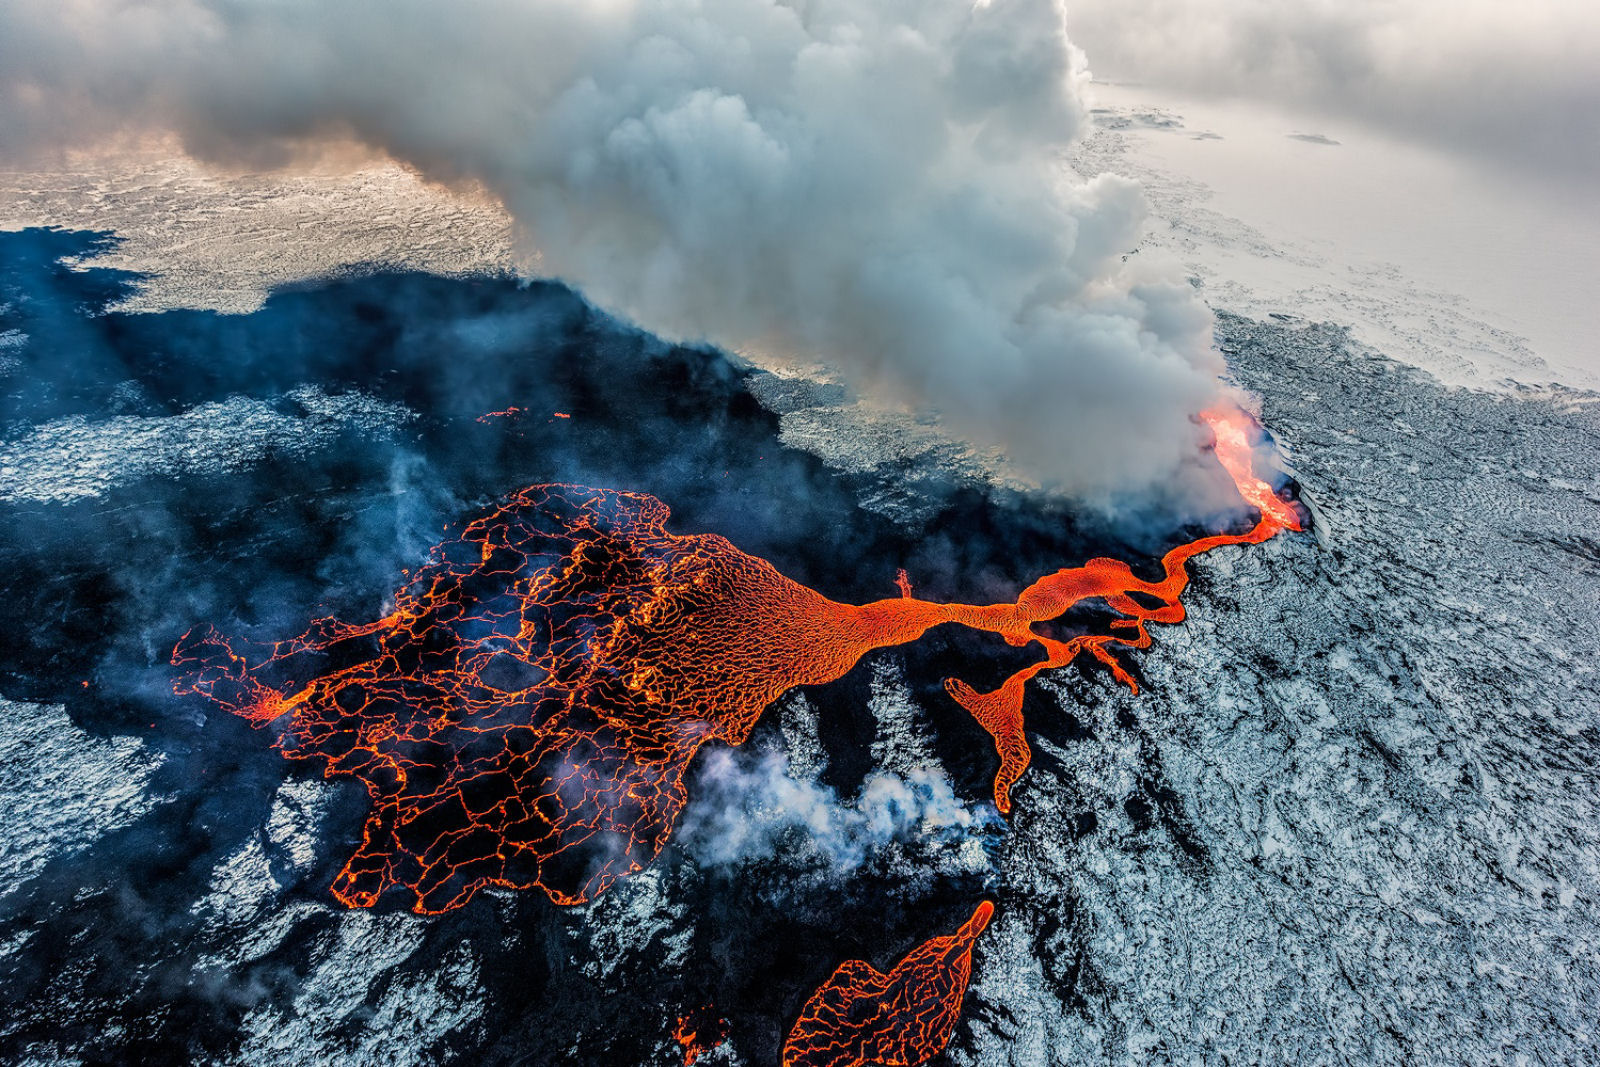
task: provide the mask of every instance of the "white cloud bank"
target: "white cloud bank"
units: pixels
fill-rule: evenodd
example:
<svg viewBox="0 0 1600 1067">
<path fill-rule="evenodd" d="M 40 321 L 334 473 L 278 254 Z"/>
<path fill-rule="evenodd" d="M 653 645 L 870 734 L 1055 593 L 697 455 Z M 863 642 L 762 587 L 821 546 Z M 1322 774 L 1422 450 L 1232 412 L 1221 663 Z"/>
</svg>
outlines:
<svg viewBox="0 0 1600 1067">
<path fill-rule="evenodd" d="M 1182 278 L 1122 258 L 1135 245 L 1145 206 L 1137 186 L 1110 175 L 1083 183 L 1063 166 L 1062 151 L 1085 127 L 1082 57 L 1066 38 L 1059 0 L 605 0 L 141 0 L 9 0 L 0 7 L 0 163 L 120 135 L 175 130 L 198 158 L 251 166 L 289 164 L 310 144 L 364 143 L 442 181 L 479 181 L 508 205 L 542 273 L 570 281 L 596 302 L 670 338 L 700 340 L 763 357 L 835 364 L 869 395 L 938 409 L 951 429 L 984 446 L 1001 446 L 1015 466 L 1055 488 L 1087 498 L 1163 484 L 1193 451 L 1200 433 L 1188 418 L 1219 394 L 1209 312 Z"/>
<path fill-rule="evenodd" d="M 1370 124 L 1398 135 L 1489 159 L 1512 168 L 1590 182 L 1600 180 L 1600 5 L 1590 0 L 1072 0 L 1067 13 L 1068 30 L 1087 53 L 1097 77 L 1291 105 Z"/>
</svg>

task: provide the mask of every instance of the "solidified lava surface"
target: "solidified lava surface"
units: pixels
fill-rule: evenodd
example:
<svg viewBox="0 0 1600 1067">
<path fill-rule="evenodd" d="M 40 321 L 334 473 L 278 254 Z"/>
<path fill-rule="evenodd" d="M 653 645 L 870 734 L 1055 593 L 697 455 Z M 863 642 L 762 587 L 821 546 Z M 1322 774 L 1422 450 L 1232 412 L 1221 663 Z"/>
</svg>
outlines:
<svg viewBox="0 0 1600 1067">
<path fill-rule="evenodd" d="M 1100 557 L 1036 580 L 1010 605 L 935 604 L 905 596 L 857 606 L 833 602 L 717 536 L 670 534 L 667 505 L 648 495 L 564 485 L 536 486 L 513 494 L 444 542 L 394 596 L 394 611 L 366 625 L 319 618 L 305 633 L 267 648 L 241 651 L 211 627 L 190 631 L 174 649 L 178 693 L 196 692 L 260 727 L 284 719 L 275 745 L 287 758 L 325 760 L 325 773 L 362 779 L 373 801 L 360 845 L 333 882 L 332 893 L 350 907 L 369 907 L 390 887 L 403 887 L 419 913 L 448 912 L 488 885 L 541 889 L 557 904 L 583 903 L 652 861 L 666 844 L 687 799 L 683 776 L 699 747 L 712 739 L 739 746 L 767 706 L 789 689 L 836 680 L 874 649 L 910 642 L 948 622 L 998 634 L 1015 647 L 1038 641 L 1046 655 L 987 694 L 951 678 L 946 691 L 993 736 L 1001 762 L 994 780 L 995 803 L 1007 812 L 1011 788 L 1031 760 L 1022 717 L 1023 687 L 1035 675 L 1089 652 L 1131 687 L 1136 685 L 1110 649 L 1149 646 L 1148 622 L 1181 622 L 1189 558 L 1218 546 L 1259 542 L 1299 520 L 1250 471 L 1247 439 L 1219 432 L 1219 455 L 1247 497 L 1267 508 L 1249 533 L 1208 536 L 1167 552 L 1159 581 L 1140 580 L 1124 562 Z M 1057 640 L 1032 629 L 1095 597 L 1118 613 L 1110 632 Z"/>
<path fill-rule="evenodd" d="M 845 679 L 783 696 L 730 757 L 742 773 L 713 792 L 705 750 L 690 767 L 682 829 L 654 864 L 580 909 L 553 908 L 543 893 L 504 893 L 438 917 L 342 907 L 326 892 L 373 807 L 365 789 L 269 748 L 279 731 L 170 695 L 172 644 L 197 621 L 215 622 L 251 660 L 319 615 L 371 622 L 463 506 L 523 486 L 573 480 L 646 491 L 673 505 L 669 530 L 716 533 L 838 602 L 895 596 L 898 566 L 924 600 L 1009 601 L 1037 577 L 1100 555 L 1126 559 L 1148 579 L 1171 544 L 1154 519 L 1108 528 L 1042 502 L 972 488 L 945 454 L 880 452 L 831 386 L 773 381 L 711 351 L 663 344 L 608 321 L 559 286 L 388 274 L 331 279 L 279 294 L 253 315 L 128 314 L 81 234 L 0 233 L 0 401 L 5 429 L 0 581 L 9 606 L 0 647 L 7 822 L 0 1061 L 678 1064 L 673 1023 L 708 999 L 725 1008 L 730 1036 L 695 1065 L 773 1065 L 803 1004 L 843 959 L 889 967 L 925 938 L 954 931 L 984 896 L 995 900 L 955 1036 L 934 1063 L 1144 1063 L 1172 1048 L 1260 1063 L 1591 1060 L 1597 969 L 1549 947 L 1581 943 L 1596 926 L 1596 680 L 1599 496 L 1592 490 L 1600 406 L 1570 391 L 1509 396 L 1446 388 L 1355 343 L 1341 327 L 1218 317 L 1229 370 L 1296 455 L 1296 474 L 1325 529 L 1197 559 L 1182 633 L 1151 625 L 1158 648 L 1124 657 L 1145 693 L 1135 699 L 1100 669 L 1043 673 L 1025 688 L 1031 765 L 1017 787 L 1009 833 L 986 816 L 991 750 L 938 684 L 949 673 L 984 691 L 1044 654 L 952 625 L 865 658 Z M 905 784 L 926 767 L 982 828 L 855 839 L 845 866 L 773 796 L 778 821 L 726 861 L 688 828 L 704 804 L 708 828 L 762 807 L 761 785 L 794 781 L 847 833 L 878 772 Z M 1086 603 L 1055 630 L 1105 632 L 1107 611 Z M 860 460 L 828 466 L 805 449 L 828 438 Z M 514 404 L 525 414 L 474 421 Z"/>
<path fill-rule="evenodd" d="M 782 1067 L 862 1067 L 867 1064 L 908 1067 L 925 1063 L 947 1047 L 971 977 L 973 944 L 992 918 L 994 904 L 985 900 L 954 934 L 932 938 L 917 947 L 886 975 L 862 959 L 843 962 L 809 999 L 790 1032 L 782 1050 Z"/>
</svg>

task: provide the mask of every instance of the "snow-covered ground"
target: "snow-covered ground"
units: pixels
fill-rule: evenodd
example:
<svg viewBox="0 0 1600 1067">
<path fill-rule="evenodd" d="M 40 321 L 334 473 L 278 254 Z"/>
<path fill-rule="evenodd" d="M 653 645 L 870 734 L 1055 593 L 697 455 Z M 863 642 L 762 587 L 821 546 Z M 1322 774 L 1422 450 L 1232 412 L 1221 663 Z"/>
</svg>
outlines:
<svg viewBox="0 0 1600 1067">
<path fill-rule="evenodd" d="M 1450 388 L 1365 350 L 1340 329 L 1227 319 L 1221 332 L 1234 374 L 1262 397 L 1264 416 L 1290 447 L 1321 535 L 1214 553 L 1199 561 L 1190 618 L 1139 658 L 1149 691 L 1134 698 L 1108 685 L 1046 683 L 1066 713 L 1088 718 L 1094 738 L 1066 745 L 1047 743 L 1020 786 L 1002 877 L 1018 904 L 1001 912 L 979 955 L 972 1043 L 953 1058 L 972 1067 L 1050 1063 L 1513 1064 L 1595 1063 L 1600 957 L 1600 685 L 1591 651 L 1600 643 L 1600 412 L 1586 396 L 1510 397 Z M 1096 813 L 1096 830 L 1075 840 L 1060 829 L 1083 809 Z"/>
<path fill-rule="evenodd" d="M 949 1058 L 958 1064 L 1125 1063 L 1593 1063 L 1600 984 L 1600 689 L 1592 654 L 1600 639 L 1600 427 L 1592 394 L 1507 388 L 1504 382 L 1590 384 L 1600 364 L 1590 343 L 1600 231 L 1593 212 L 1548 190 L 1505 190 L 1438 157 L 1351 131 L 1238 108 L 1163 101 L 1132 87 L 1100 87 L 1098 126 L 1075 165 L 1133 173 L 1152 197 L 1152 233 L 1138 253 L 1176 256 L 1223 312 L 1218 336 L 1235 379 L 1256 393 L 1317 514 L 1317 534 L 1215 553 L 1198 563 L 1189 621 L 1137 656 L 1148 687 L 1139 698 L 1074 671 L 1038 683 L 1059 716 L 1076 715 L 1088 735 L 1068 739 L 1036 720 L 1035 756 L 1005 833 L 885 834 L 860 840 L 878 866 L 989 872 L 1001 911 L 978 947 L 973 992 Z M 419 948 L 431 924 L 400 915 L 332 912 L 309 879 L 331 787 L 293 778 L 278 788 L 256 832 L 194 881 L 192 909 L 205 957 L 191 979 L 241 1002 L 235 1046 L 240 1062 L 425 1062 L 435 1047 L 479 1047 L 489 979 L 480 945 Z M 128 170 L 101 160 L 55 176 L 0 174 L 0 224 L 112 228 L 127 240 L 97 264 L 153 273 L 134 305 L 254 309 L 269 287 L 374 260 L 457 274 L 511 265 L 510 226 L 497 208 L 439 192 L 381 165 L 344 177 L 224 179 L 149 159 Z M 306 391 L 295 418 L 239 400 L 160 420 L 126 417 L 33 426 L 0 446 L 15 474 L 0 502 L 90 498 L 138 476 L 241 470 L 266 448 L 321 448 L 320 426 L 390 433 L 407 415 L 356 396 Z M 161 761 L 131 737 L 87 735 L 54 704 L 8 703 L 4 790 L 13 813 L 0 855 L 21 883 L 148 811 Z M 718 951 L 726 934 L 699 913 L 691 871 L 635 878 L 567 920 L 561 955 L 600 998 L 625 995 L 632 973 Z M 837 416 L 840 390 L 755 378 L 764 400 L 783 415 L 783 438 L 881 480 L 871 505 L 916 519 L 914 475 L 934 467 L 965 481 L 977 468 L 938 439 Z M 945 783 L 928 724 L 891 650 L 872 661 L 873 758 L 895 782 Z M 775 765 L 794 796 L 838 805 L 828 825 L 871 828 L 860 796 L 837 796 L 819 784 L 818 718 L 794 696 L 778 706 L 786 759 L 731 778 L 761 784 Z M 778 887 L 815 874 L 815 854 L 761 847 L 749 876 Z M 124 1005 L 88 1003 L 87 979 L 68 969 L 50 1010 L 92 1018 Z M 42 1061 L 69 1058 L 70 1034 L 31 1047 Z M 530 957 L 558 955 L 530 931 L 510 930 Z M 0 946 L 6 967 L 28 956 L 28 934 Z M 1405 363 L 1453 382 L 1498 386 L 1496 392 L 1450 389 Z M 730 1046 L 702 1062 L 747 1062 Z M 780 830 L 797 815 L 767 812 Z"/>
<path fill-rule="evenodd" d="M 211 171 L 182 156 L 172 144 L 153 144 L 143 149 L 71 156 L 52 170 L 0 171 L 0 231 L 45 226 L 114 232 L 122 241 L 115 249 L 85 265 L 138 272 L 150 276 L 124 308 L 130 310 L 185 308 L 243 313 L 257 309 L 274 287 L 333 274 L 355 266 L 403 267 L 451 276 L 513 269 L 511 221 L 499 205 L 469 190 L 450 191 L 425 183 L 404 168 L 382 161 L 293 174 L 231 175 Z"/>
<path fill-rule="evenodd" d="M 1097 131 L 1080 146 L 1073 163 L 1085 175 L 1113 170 L 1143 183 L 1153 215 L 1140 254 L 1171 255 L 1203 283 L 1211 306 L 1260 317 L 1275 313 L 1351 326 L 1359 340 L 1454 384 L 1497 385 L 1507 378 L 1526 384 L 1560 383 L 1585 388 L 1600 386 L 1600 312 L 1592 294 L 1600 284 L 1600 196 L 1567 183 L 1510 177 L 1471 160 L 1397 141 L 1363 127 L 1296 115 L 1253 103 L 1187 100 L 1144 87 L 1095 83 L 1092 89 Z"/>
</svg>

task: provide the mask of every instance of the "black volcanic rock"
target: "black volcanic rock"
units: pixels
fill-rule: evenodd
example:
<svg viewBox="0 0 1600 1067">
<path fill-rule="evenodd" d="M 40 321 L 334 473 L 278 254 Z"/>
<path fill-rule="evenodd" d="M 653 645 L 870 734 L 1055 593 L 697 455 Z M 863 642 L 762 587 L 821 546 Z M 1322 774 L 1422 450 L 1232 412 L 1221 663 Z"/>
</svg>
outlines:
<svg viewBox="0 0 1600 1067">
<path fill-rule="evenodd" d="M 341 909 L 325 892 L 365 812 L 360 789 L 279 759 L 264 732 L 170 695 L 169 652 L 198 621 L 269 638 L 298 633 L 312 614 L 368 617 L 449 519 L 518 486 L 557 479 L 644 490 L 671 504 L 677 530 L 717 532 L 836 599 L 890 596 L 900 566 L 929 598 L 1007 594 L 1044 572 L 1100 553 L 1147 559 L 1158 551 L 983 482 L 945 450 L 831 465 L 795 446 L 810 424 L 849 436 L 837 388 L 775 382 L 715 351 L 664 344 L 597 313 L 561 286 L 387 273 L 298 286 L 251 315 L 103 313 L 129 280 L 57 264 L 102 237 L 30 231 L 0 241 L 0 590 L 3 594 L 0 882 L 0 1061 L 672 1064 L 676 1019 L 708 1004 L 729 1021 L 730 1040 L 700 1064 L 770 1064 L 799 1005 L 843 958 L 891 963 L 992 896 L 997 917 L 976 947 L 973 988 L 945 1062 L 976 1065 L 1210 1060 L 1248 1063 L 1581 1062 L 1592 1059 L 1597 882 L 1596 731 L 1600 410 L 1588 395 L 1455 392 L 1353 344 L 1338 327 L 1220 318 L 1220 340 L 1237 381 L 1258 393 L 1316 519 L 1314 532 L 1198 560 L 1188 622 L 1134 656 L 1146 692 L 1132 698 L 1096 667 L 1040 678 L 1026 705 L 1035 754 L 1007 825 L 992 815 L 990 739 L 938 687 L 952 663 L 968 678 L 1001 677 L 1026 655 L 980 636 L 936 631 L 920 644 L 871 655 L 841 682 L 785 696 L 739 752 L 691 771 L 686 830 L 655 866 L 582 908 L 556 909 L 536 894 L 489 893 L 446 917 Z M 890 797 L 915 809 L 901 820 L 881 818 Z"/>
</svg>

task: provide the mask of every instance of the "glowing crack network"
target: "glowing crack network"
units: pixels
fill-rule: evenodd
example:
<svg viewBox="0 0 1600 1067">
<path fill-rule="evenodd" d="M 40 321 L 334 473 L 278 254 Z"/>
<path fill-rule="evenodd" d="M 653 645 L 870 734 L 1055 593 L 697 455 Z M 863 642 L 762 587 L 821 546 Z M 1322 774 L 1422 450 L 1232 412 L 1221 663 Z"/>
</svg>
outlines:
<svg viewBox="0 0 1600 1067">
<path fill-rule="evenodd" d="M 1149 646 L 1148 622 L 1181 622 L 1188 559 L 1219 546 L 1261 542 L 1282 528 L 1300 528 L 1294 510 L 1251 473 L 1247 432 L 1208 414 L 1218 433 L 1218 457 L 1262 516 L 1249 533 L 1204 537 L 1166 553 L 1160 580 L 1142 581 L 1123 561 L 1101 558 L 1039 578 L 1010 605 L 934 604 L 907 595 L 858 606 L 833 602 L 717 536 L 669 534 L 667 506 L 647 495 L 564 485 L 536 486 L 513 494 L 445 540 L 394 595 L 394 611 L 372 623 L 354 624 L 323 617 L 295 638 L 246 650 L 208 626 L 187 633 L 174 650 L 177 693 L 198 693 L 258 726 L 279 722 L 276 746 L 287 758 L 323 760 L 325 773 L 363 780 L 372 800 L 361 843 L 334 881 L 332 893 L 348 906 L 371 906 L 386 889 L 401 888 L 419 913 L 438 913 L 460 906 L 485 887 L 539 888 L 558 904 L 580 904 L 652 861 L 666 843 L 687 800 L 683 777 L 699 747 L 711 740 L 740 745 L 766 707 L 788 689 L 837 680 L 873 649 L 906 643 L 947 622 L 995 633 L 1017 647 L 1039 643 L 1045 656 L 987 694 L 951 678 L 945 688 L 992 736 L 1000 758 L 993 794 L 1001 812 L 1031 758 L 1022 720 L 1023 687 L 1035 675 L 1089 653 L 1134 687 L 1112 649 Z M 1033 629 L 1094 598 L 1120 613 L 1108 632 L 1057 640 Z"/>
<path fill-rule="evenodd" d="M 782 1067 L 862 1067 L 868 1063 L 897 1067 L 923 1064 L 945 1048 L 956 1024 L 971 975 L 973 944 L 992 918 L 993 904 L 985 900 L 954 935 L 931 938 L 916 948 L 886 975 L 863 960 L 850 960 L 839 966 L 807 1002 L 782 1048 Z"/>
<path fill-rule="evenodd" d="M 693 1067 L 702 1055 L 718 1047 L 726 1040 L 728 1032 L 728 1022 L 718 1015 L 714 1006 L 709 1004 L 691 1011 L 679 1019 L 673 1031 L 673 1039 L 682 1047 L 684 1067 Z"/>
</svg>

